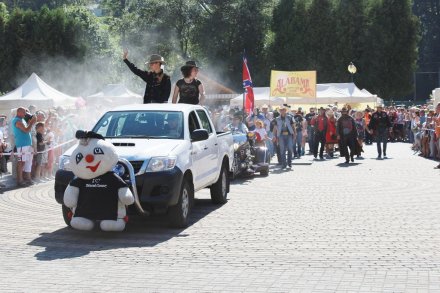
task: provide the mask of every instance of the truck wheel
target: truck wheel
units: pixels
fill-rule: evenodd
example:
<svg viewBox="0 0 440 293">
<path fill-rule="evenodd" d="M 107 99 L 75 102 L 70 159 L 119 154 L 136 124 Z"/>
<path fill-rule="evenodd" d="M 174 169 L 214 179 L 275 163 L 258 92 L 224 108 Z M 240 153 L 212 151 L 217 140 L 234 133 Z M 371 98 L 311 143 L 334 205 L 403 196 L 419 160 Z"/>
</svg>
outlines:
<svg viewBox="0 0 440 293">
<path fill-rule="evenodd" d="M 174 228 L 184 228 L 188 226 L 188 217 L 192 206 L 194 195 L 193 190 L 187 180 L 183 180 L 178 202 L 176 205 L 169 207 L 169 216 L 170 226 Z"/>
<path fill-rule="evenodd" d="M 63 204 L 62 207 L 62 213 L 64 221 L 69 227 L 71 226 L 70 224 L 72 212 L 70 208 L 69 208 Z"/>
<path fill-rule="evenodd" d="M 229 180 L 228 176 L 227 171 L 224 165 L 223 165 L 218 179 L 217 182 L 210 187 L 210 191 L 211 197 L 212 202 L 216 204 L 225 204 L 227 201 L 227 195 L 229 187 Z"/>
</svg>

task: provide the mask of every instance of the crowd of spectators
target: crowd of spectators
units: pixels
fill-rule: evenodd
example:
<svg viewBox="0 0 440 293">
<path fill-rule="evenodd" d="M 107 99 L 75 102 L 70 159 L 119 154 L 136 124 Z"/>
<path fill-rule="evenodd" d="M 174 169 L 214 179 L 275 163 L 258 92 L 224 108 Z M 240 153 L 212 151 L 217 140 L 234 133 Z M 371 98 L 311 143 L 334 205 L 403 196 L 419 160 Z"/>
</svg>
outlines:
<svg viewBox="0 0 440 293">
<path fill-rule="evenodd" d="M 74 142 L 73 138 L 77 129 L 86 129 L 94 122 L 90 117 L 90 113 L 84 112 L 80 109 L 68 110 L 59 107 L 51 109 L 38 109 L 31 104 L 28 108 L 22 107 L 11 110 L 10 116 L 0 115 L 0 175 L 12 173 L 18 187 L 23 187 L 45 182 L 52 180 L 58 164 L 57 159 L 62 152 Z M 8 170 L 8 163 L 12 164 L 9 172 Z M 0 187 L 6 187 L 2 183 Z"/>
<path fill-rule="evenodd" d="M 306 155 L 312 155 L 317 159 L 323 160 L 333 158 L 340 149 L 341 142 L 340 131 L 337 126 L 338 122 L 344 111 L 353 119 L 356 132 L 356 142 L 352 154 L 362 160 L 363 144 L 371 145 L 375 141 L 378 146 L 378 159 L 386 158 L 386 146 L 388 142 L 401 142 L 410 143 L 413 150 L 421 156 L 433 159 L 440 159 L 440 104 L 435 106 L 424 105 L 417 107 L 403 107 L 391 106 L 375 109 L 368 107 L 364 109 L 354 109 L 348 104 L 341 107 L 334 105 L 329 105 L 320 109 L 312 108 L 307 112 L 301 107 L 296 108 L 285 105 L 276 109 L 266 105 L 256 108 L 249 114 L 244 113 L 238 108 L 230 109 L 226 107 L 210 109 L 217 131 L 233 130 L 234 125 L 238 126 L 242 132 L 254 131 L 258 121 L 265 130 L 267 146 L 271 155 L 277 156 L 278 162 L 282 167 L 291 166 L 291 160 Z M 277 132 L 289 133 L 288 140 L 282 141 L 276 136 L 277 128 L 284 121 L 288 121 L 287 125 L 283 123 Z M 383 120 L 381 114 L 377 117 L 376 113 L 383 113 Z M 281 119 L 282 116 L 286 116 L 287 120 Z M 306 145 L 308 145 L 308 152 L 306 153 Z M 323 114 L 321 119 L 319 113 Z M 436 168 L 440 168 L 439 164 Z"/>
<path fill-rule="evenodd" d="M 209 109 L 217 131 L 237 131 L 245 133 L 251 131 L 256 132 L 266 145 L 271 156 L 276 156 L 282 168 L 291 167 L 293 159 L 298 159 L 305 155 L 313 155 L 315 159 L 323 160 L 334 158 L 337 152 L 346 159 L 346 163 L 355 156 L 362 160 L 363 144 L 369 145 L 378 142 L 378 159 L 386 158 L 386 142 L 404 142 L 410 144 L 415 153 L 427 158 L 440 159 L 440 104 L 435 106 L 403 107 L 392 106 L 376 109 L 352 109 L 350 105 L 339 106 L 335 105 L 318 108 L 310 108 L 307 112 L 301 107 L 296 108 L 284 105 L 275 109 L 267 105 L 254 109 L 252 113 L 247 114 L 236 108 L 221 107 Z M 0 175 L 8 173 L 7 163 L 11 162 L 13 175 L 18 186 L 26 186 L 51 180 L 57 167 L 57 158 L 73 141 L 74 134 L 77 129 L 89 129 L 95 120 L 90 117 L 99 118 L 98 110 L 90 111 L 72 110 L 68 111 L 60 107 L 53 109 L 37 109 L 32 105 L 27 109 L 23 107 L 12 110 L 10 116 L 0 115 Z M 387 131 L 380 131 L 381 122 L 377 120 L 376 113 L 383 113 L 386 122 L 382 127 Z M 341 128 L 341 118 L 341 117 L 351 117 Z M 343 132 L 352 133 L 348 141 Z M 353 128 L 349 125 L 353 120 Z M 340 144 L 344 140 L 346 145 Z M 436 168 L 440 168 L 440 163 Z"/>
</svg>

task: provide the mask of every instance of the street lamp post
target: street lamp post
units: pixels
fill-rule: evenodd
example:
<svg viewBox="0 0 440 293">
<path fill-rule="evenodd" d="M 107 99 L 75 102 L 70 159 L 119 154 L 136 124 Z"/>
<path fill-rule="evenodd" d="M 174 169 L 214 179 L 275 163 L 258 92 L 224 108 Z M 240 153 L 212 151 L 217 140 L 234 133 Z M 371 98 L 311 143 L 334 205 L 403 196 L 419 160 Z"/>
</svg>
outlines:
<svg viewBox="0 0 440 293">
<path fill-rule="evenodd" d="M 347 70 L 348 68 L 348 71 L 351 75 L 351 82 L 353 83 L 354 78 L 354 74 L 357 72 L 357 68 L 356 67 L 353 63 L 354 62 L 350 62 L 350 65 L 349 63 Z"/>
</svg>

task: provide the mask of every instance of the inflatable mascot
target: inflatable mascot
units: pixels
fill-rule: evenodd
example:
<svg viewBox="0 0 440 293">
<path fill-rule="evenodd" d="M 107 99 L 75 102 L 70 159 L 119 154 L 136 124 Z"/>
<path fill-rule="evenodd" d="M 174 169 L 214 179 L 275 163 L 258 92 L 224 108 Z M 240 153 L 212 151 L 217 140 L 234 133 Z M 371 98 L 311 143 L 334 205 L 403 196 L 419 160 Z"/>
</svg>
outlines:
<svg viewBox="0 0 440 293">
<path fill-rule="evenodd" d="M 64 193 L 64 204 L 72 210 L 70 225 L 74 228 L 80 230 L 93 230 L 96 221 L 100 221 L 100 228 L 104 231 L 123 231 L 128 218 L 126 216 L 126 206 L 134 203 L 134 197 L 127 185 L 113 170 L 119 160 L 114 146 L 109 142 L 105 141 L 103 137 L 97 133 L 78 130 L 75 137 L 79 139 L 79 143 L 71 155 L 70 168 L 76 177 L 70 182 Z"/>
</svg>

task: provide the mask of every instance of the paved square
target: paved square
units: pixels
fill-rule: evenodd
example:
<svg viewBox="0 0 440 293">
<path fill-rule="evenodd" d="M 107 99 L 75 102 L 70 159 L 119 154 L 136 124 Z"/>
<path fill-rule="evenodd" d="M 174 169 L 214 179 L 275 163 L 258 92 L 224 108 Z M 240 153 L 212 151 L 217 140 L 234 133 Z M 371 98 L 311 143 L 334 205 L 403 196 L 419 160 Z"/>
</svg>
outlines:
<svg viewBox="0 0 440 293">
<path fill-rule="evenodd" d="M 53 185 L 49 183 L 30 188 L 14 190 L 0 194 L 0 292 L 128 292 L 335 292 L 440 292 L 440 193 L 438 186 L 440 172 L 432 169 L 437 163 L 413 155 L 408 144 L 396 144 L 389 145 L 389 159 L 376 161 L 375 146 L 366 147 L 366 158 L 348 166 L 343 165 L 343 158 L 314 163 L 309 155 L 295 162 L 294 171 L 280 171 L 275 168 L 268 177 L 257 177 L 233 182 L 227 205 L 215 206 L 210 203 L 208 191 L 200 191 L 191 217 L 192 225 L 184 230 L 172 230 L 163 226 L 163 218 L 144 220 L 136 219 L 129 224 L 126 232 L 118 234 L 107 234 L 100 232 L 85 233 L 66 228 L 62 219 L 61 208 L 54 200 Z"/>
</svg>

